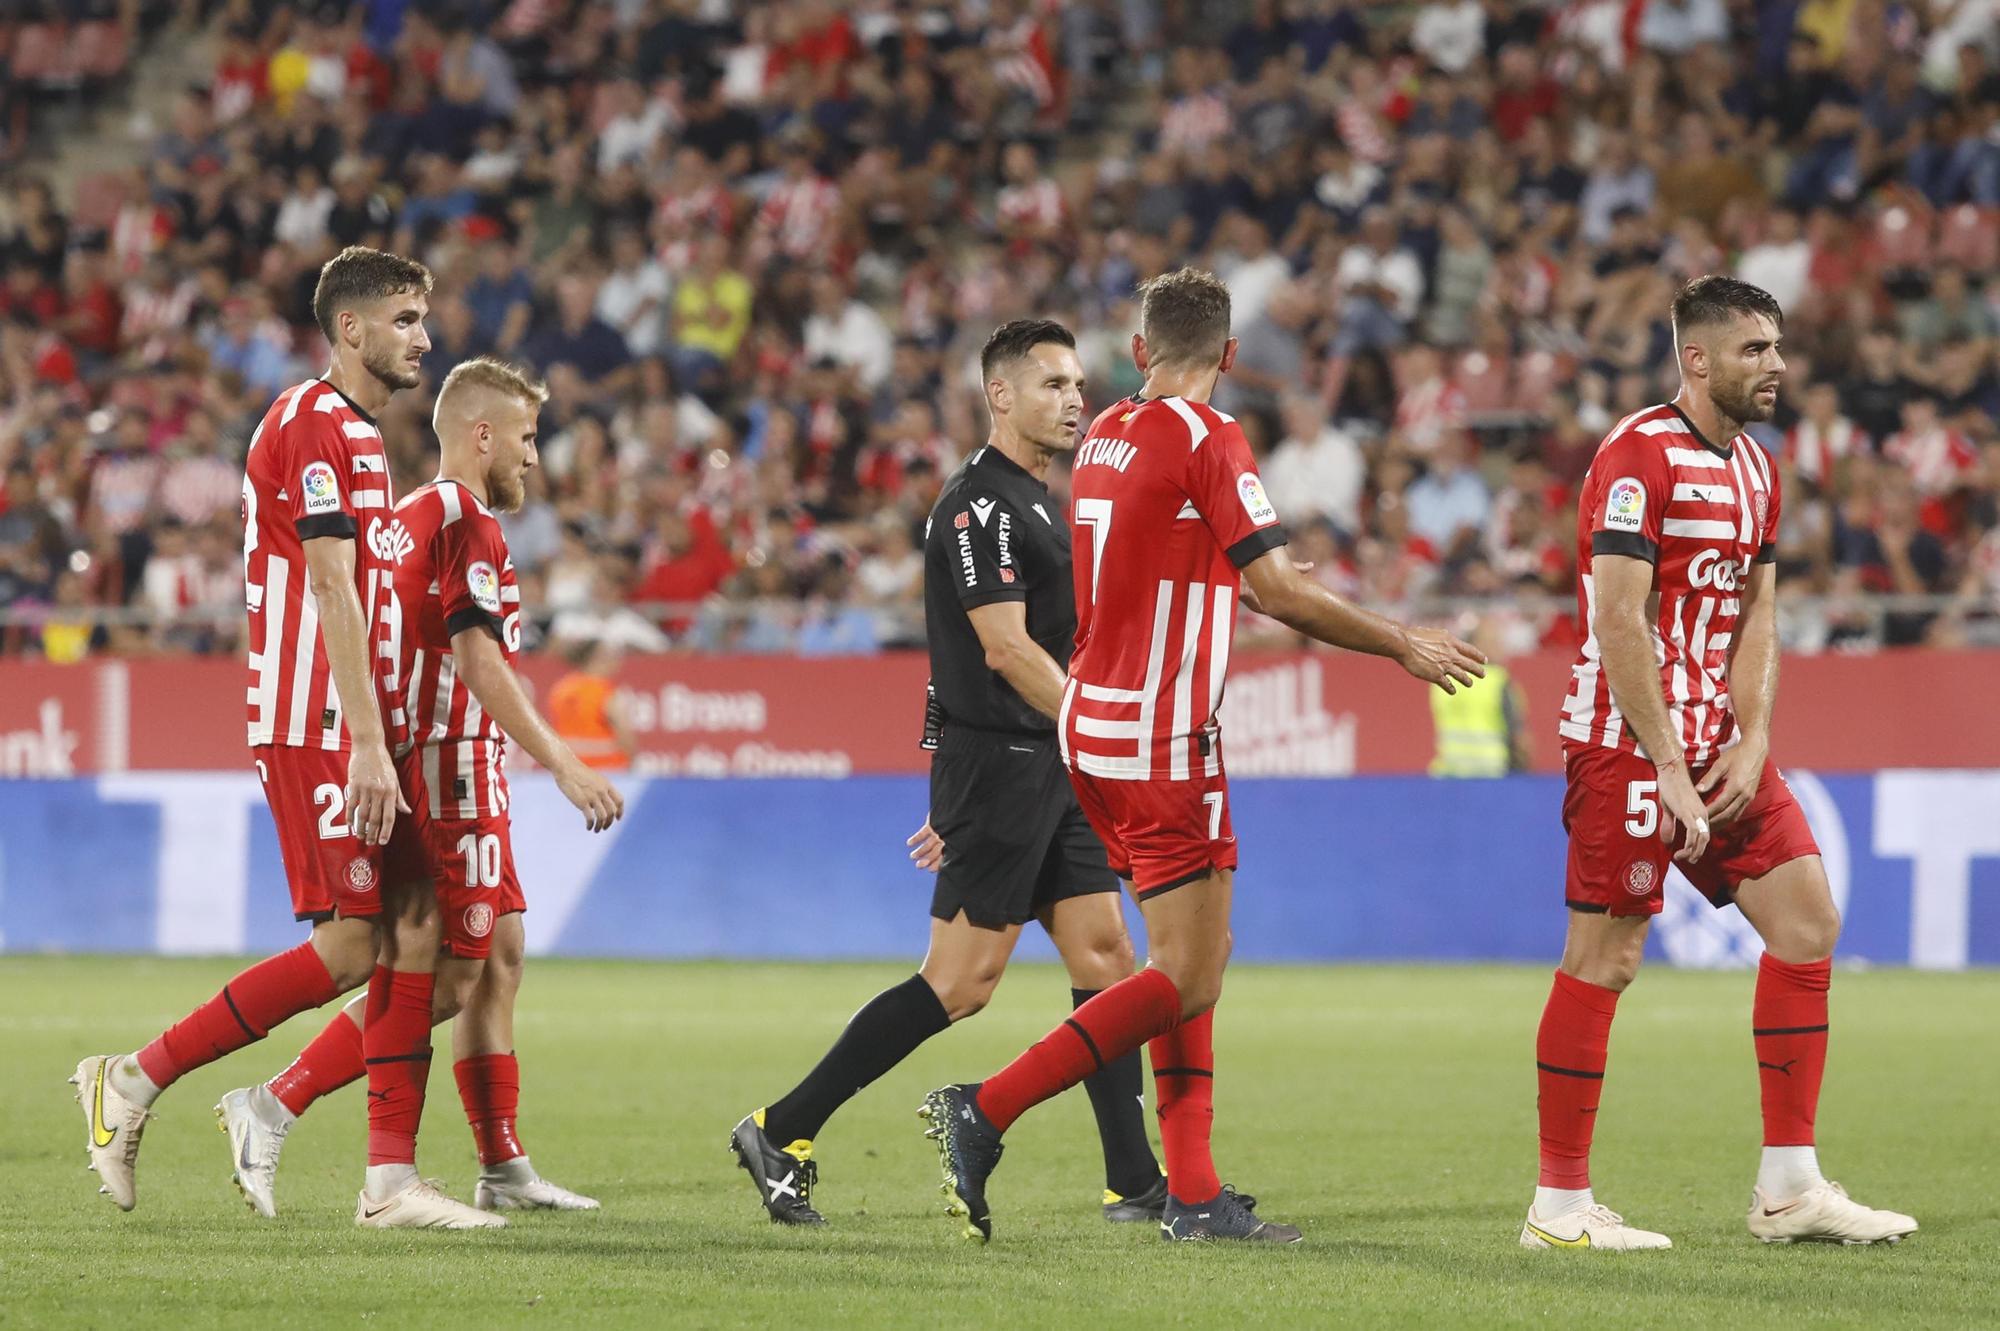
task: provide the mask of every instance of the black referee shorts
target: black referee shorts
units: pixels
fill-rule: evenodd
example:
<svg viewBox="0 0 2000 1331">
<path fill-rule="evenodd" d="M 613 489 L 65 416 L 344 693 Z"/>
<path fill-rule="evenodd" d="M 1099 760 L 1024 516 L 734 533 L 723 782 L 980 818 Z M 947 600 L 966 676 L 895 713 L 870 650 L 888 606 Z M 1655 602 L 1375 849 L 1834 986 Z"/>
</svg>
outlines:
<svg viewBox="0 0 2000 1331">
<path fill-rule="evenodd" d="M 1024 924 L 1053 903 L 1073 897 L 1120 890 L 1119 881 L 1109 868 L 1106 853 L 1077 803 L 1055 739 L 947 727 L 932 758 L 930 785 L 931 825 L 946 845 L 930 913 L 947 922 L 963 911 L 974 924 L 987 927 Z"/>
</svg>

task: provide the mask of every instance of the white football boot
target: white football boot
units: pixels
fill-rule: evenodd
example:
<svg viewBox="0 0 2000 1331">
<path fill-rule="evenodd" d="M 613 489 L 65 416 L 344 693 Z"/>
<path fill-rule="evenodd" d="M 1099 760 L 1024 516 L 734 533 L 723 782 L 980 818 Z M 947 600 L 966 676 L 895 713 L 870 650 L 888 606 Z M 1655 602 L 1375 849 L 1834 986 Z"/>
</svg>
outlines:
<svg viewBox="0 0 2000 1331">
<path fill-rule="evenodd" d="M 1553 1219 L 1541 1218 L 1531 1206 L 1519 1238 L 1522 1247 L 1532 1249 L 1579 1249 L 1624 1250 L 1669 1249 L 1673 1246 L 1668 1236 L 1628 1226 L 1622 1217 L 1601 1204 L 1595 1204 L 1585 1209 Z"/>
<path fill-rule="evenodd" d="M 264 1086 L 232 1090 L 215 1106 L 219 1129 L 227 1135 L 231 1147 L 233 1178 L 249 1207 L 262 1217 L 275 1218 L 275 1176 L 284 1140 L 296 1118 L 278 1105 L 274 1114 L 271 1105 L 259 1105 L 259 1098 L 270 1096 Z"/>
<path fill-rule="evenodd" d="M 1852 1201 L 1839 1183 L 1822 1182 L 1781 1206 L 1756 1187 L 1746 1222 L 1752 1235 L 1766 1243 L 1822 1242 L 1855 1245 L 1896 1242 L 1919 1229 L 1918 1221 L 1904 1214 L 1870 1208 Z"/>
<path fill-rule="evenodd" d="M 385 1201 L 372 1201 L 365 1191 L 360 1194 L 355 1215 L 356 1226 L 368 1228 L 419 1228 L 464 1229 L 505 1227 L 507 1223 L 503 1217 L 465 1205 L 446 1196 L 435 1180 L 419 1179 Z"/>
<path fill-rule="evenodd" d="M 554 1184 L 538 1175 L 524 1157 L 519 1157 L 489 1171 L 482 1172 L 475 1189 L 475 1206 L 482 1211 L 534 1210 L 591 1211 L 602 1209 L 599 1201 Z"/>
<path fill-rule="evenodd" d="M 131 1211 L 136 1203 L 135 1167 L 137 1155 L 146 1122 L 152 1116 L 147 1108 L 120 1094 L 110 1073 L 120 1056 L 90 1056 L 81 1061 L 69 1083 L 74 1086 L 86 1123 L 86 1146 L 91 1168 L 101 1179 L 100 1193 L 107 1194 L 122 1211 Z"/>
</svg>

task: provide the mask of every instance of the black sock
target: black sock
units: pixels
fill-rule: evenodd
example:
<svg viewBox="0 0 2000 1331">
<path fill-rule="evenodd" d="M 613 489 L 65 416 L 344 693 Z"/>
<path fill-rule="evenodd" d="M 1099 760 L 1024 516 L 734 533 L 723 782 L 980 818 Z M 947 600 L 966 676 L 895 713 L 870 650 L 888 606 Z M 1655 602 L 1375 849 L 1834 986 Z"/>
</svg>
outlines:
<svg viewBox="0 0 2000 1331">
<path fill-rule="evenodd" d="M 933 989 L 920 974 L 877 994 L 856 1013 L 824 1057 L 789 1095 L 767 1107 L 764 1128 L 768 1137 L 781 1148 L 799 1139 L 812 1139 L 841 1105 L 903 1060 L 929 1038 L 950 1026 L 948 1015 Z"/>
<path fill-rule="evenodd" d="M 1104 1156 L 1106 1188 L 1126 1198 L 1142 1194 L 1157 1183 L 1162 1173 L 1147 1136 L 1143 1094 L 1142 1052 L 1137 1048 L 1105 1065 L 1083 1082 L 1096 1118 Z M 1073 1007 L 1080 1007 L 1100 991 L 1072 989 Z"/>
</svg>

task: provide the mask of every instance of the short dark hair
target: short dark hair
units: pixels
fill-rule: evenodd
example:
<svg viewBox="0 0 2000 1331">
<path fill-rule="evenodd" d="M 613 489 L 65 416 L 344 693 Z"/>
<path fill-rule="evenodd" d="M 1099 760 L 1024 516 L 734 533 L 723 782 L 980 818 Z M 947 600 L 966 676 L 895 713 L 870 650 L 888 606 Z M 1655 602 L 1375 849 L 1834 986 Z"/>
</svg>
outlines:
<svg viewBox="0 0 2000 1331">
<path fill-rule="evenodd" d="M 1210 271 L 1185 266 L 1154 278 L 1139 286 L 1141 330 L 1152 363 L 1199 365 L 1219 361 L 1231 330 L 1231 298 L 1227 286 Z"/>
<path fill-rule="evenodd" d="M 1028 355 L 1037 346 L 1053 343 L 1073 350 L 1077 343 L 1072 332 L 1062 324 L 1048 319 L 1016 319 L 1004 323 L 995 329 L 983 345 L 980 357 L 982 381 L 991 381 L 998 369 Z"/>
<path fill-rule="evenodd" d="M 1782 329 L 1785 317 L 1779 303 L 1769 292 L 1757 286 L 1727 276 L 1705 275 L 1689 281 L 1675 295 L 1672 306 L 1672 323 L 1677 336 L 1685 335 L 1693 327 L 1724 323 L 1739 314 L 1765 315 Z"/>
<path fill-rule="evenodd" d="M 402 256 L 361 246 L 349 246 L 327 262 L 321 269 L 313 299 L 313 315 L 329 342 L 336 340 L 336 320 L 339 313 L 360 303 L 407 293 L 429 296 L 433 283 L 432 274 L 423 264 Z"/>
</svg>

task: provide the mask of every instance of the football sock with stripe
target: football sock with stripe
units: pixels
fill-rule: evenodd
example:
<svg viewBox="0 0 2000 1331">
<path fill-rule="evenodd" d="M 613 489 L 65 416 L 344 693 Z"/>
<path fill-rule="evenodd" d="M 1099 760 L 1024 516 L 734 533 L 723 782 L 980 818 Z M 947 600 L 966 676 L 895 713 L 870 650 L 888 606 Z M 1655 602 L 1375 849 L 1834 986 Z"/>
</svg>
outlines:
<svg viewBox="0 0 2000 1331">
<path fill-rule="evenodd" d="M 854 1095 L 892 1069 L 919 1046 L 951 1025 L 948 1013 L 928 982 L 919 974 L 877 994 L 856 1013 L 822 1059 L 791 1092 L 766 1108 L 763 1126 L 768 1138 L 782 1147 L 813 1139 L 831 1116 Z"/>
<path fill-rule="evenodd" d="M 520 1082 L 517 1057 L 510 1053 L 472 1056 L 455 1062 L 454 1071 L 462 1103 L 472 1130 L 481 1166 L 491 1167 L 526 1154 L 516 1132 Z"/>
<path fill-rule="evenodd" d="M 1149 967 L 1107 989 L 1075 1010 L 1074 1014 L 1003 1069 L 984 1080 L 977 1094 L 978 1108 L 1003 1133 L 1025 1110 L 1065 1090 L 1179 1023 L 1182 1004 L 1176 986 L 1163 972 Z"/>
<path fill-rule="evenodd" d="M 1816 1110 L 1825 1066 L 1829 1021 L 1830 958 L 1800 965 L 1781 961 L 1766 952 L 1760 962 L 1753 1003 L 1753 1034 L 1760 1084 L 1765 1146 L 1758 1186 L 1773 1200 L 1790 1200 L 1822 1181 L 1814 1149 Z"/>
<path fill-rule="evenodd" d="M 368 1164 L 372 1167 L 386 1165 L 414 1165 L 416 1139 L 421 1119 L 432 1052 L 430 1044 L 434 976 L 427 972 L 400 972 L 378 965 L 370 982 L 362 1036 L 368 1086 Z"/>
<path fill-rule="evenodd" d="M 1199 1204 L 1216 1198 L 1221 1190 L 1210 1146 L 1213 1115 L 1213 1008 L 1152 1039 L 1147 1050 L 1153 1067 L 1163 1148 L 1167 1159 L 1167 1173 L 1170 1195 L 1184 1203 Z"/>
<path fill-rule="evenodd" d="M 1618 992 L 1588 983 L 1558 970 L 1540 1023 L 1536 1044 L 1540 1138 L 1539 1186 L 1573 1192 L 1589 1188 L 1588 1158 L 1608 1055 L 1608 1039 L 1618 999 Z"/>
<path fill-rule="evenodd" d="M 1121 1057 L 1107 1061 L 1105 1068 L 1086 1077 L 1084 1084 L 1098 1127 L 1105 1165 L 1105 1187 L 1120 1197 L 1135 1197 L 1153 1187 L 1160 1176 L 1160 1168 L 1147 1137 L 1143 1096 L 1144 1069 L 1140 1052 L 1136 1049 Z M 1072 989 L 1073 1008 L 1079 1008 L 1103 991 Z"/>
<path fill-rule="evenodd" d="M 301 1114 L 316 1100 L 365 1076 L 366 1070 L 360 1021 L 364 1012 L 348 1010 L 355 1005 L 350 1003 L 304 1048 L 292 1064 L 265 1084 L 267 1091 L 294 1116 Z"/>
<path fill-rule="evenodd" d="M 227 983 L 217 995 L 172 1026 L 134 1055 L 141 1071 L 154 1086 L 162 1090 L 184 1074 L 265 1037 L 271 1029 L 296 1014 L 328 1003 L 339 991 L 320 956 L 309 941 L 250 967 Z"/>
</svg>

